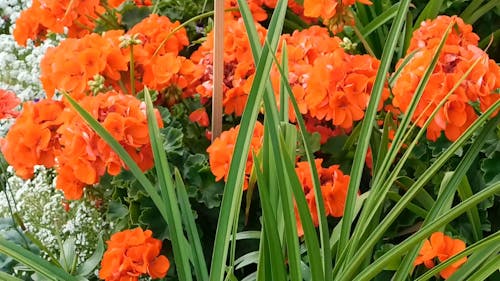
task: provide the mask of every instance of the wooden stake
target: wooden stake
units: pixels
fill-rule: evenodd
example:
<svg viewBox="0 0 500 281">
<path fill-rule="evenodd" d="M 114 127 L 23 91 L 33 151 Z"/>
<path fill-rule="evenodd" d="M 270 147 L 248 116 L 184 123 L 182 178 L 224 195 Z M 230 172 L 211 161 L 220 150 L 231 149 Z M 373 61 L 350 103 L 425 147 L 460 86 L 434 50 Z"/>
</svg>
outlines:
<svg viewBox="0 0 500 281">
<path fill-rule="evenodd" d="M 222 104 L 223 96 L 224 60 L 224 0 L 214 0 L 214 7 L 215 11 L 214 20 L 214 41 L 213 64 L 213 83 L 212 106 L 212 141 L 221 134 L 222 128 L 222 116 L 223 108 Z"/>
</svg>

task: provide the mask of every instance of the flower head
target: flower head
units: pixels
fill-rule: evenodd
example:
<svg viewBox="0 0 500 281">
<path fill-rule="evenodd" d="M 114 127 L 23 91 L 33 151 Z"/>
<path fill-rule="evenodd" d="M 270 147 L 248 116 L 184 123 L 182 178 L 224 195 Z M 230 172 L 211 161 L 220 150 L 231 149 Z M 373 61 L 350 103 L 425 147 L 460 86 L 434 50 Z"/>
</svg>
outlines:
<svg viewBox="0 0 500 281">
<path fill-rule="evenodd" d="M 222 134 L 217 138 L 214 141 L 207 149 L 209 155 L 210 169 L 215 176 L 217 181 L 222 179 L 227 180 L 230 165 L 233 154 L 237 136 L 239 131 L 239 125 L 229 130 L 222 132 Z M 245 171 L 246 177 L 244 183 L 244 189 L 248 188 L 248 178 L 252 170 L 253 163 L 252 152 L 258 154 L 262 146 L 264 129 L 263 125 L 257 121 L 250 145 L 250 149 L 246 164 Z"/>
<path fill-rule="evenodd" d="M 139 277 L 146 274 L 153 278 L 164 278 L 170 266 L 169 260 L 164 255 L 160 255 L 162 244 L 161 240 L 156 239 L 152 237 L 152 230 L 145 231 L 140 228 L 130 230 L 126 230 L 113 234 L 107 242 L 108 247 L 102 258 L 101 265 L 101 269 L 99 273 L 99 278 L 108 281 L 131 280 L 138 280 Z"/>
<path fill-rule="evenodd" d="M 425 240 L 417 258 L 414 263 L 414 265 L 424 264 L 428 268 L 434 267 L 436 257 L 441 262 L 443 262 L 449 258 L 462 251 L 467 247 L 461 239 L 454 239 L 441 232 L 436 232 L 431 235 L 430 240 Z M 463 257 L 440 272 L 441 277 L 445 279 L 449 278 L 461 265 L 467 261 L 467 257 Z"/>
<path fill-rule="evenodd" d="M 341 171 L 338 165 L 333 165 L 327 168 L 321 166 L 323 159 L 316 159 L 315 163 L 318 173 L 321 186 L 321 192 L 325 206 L 326 215 L 337 217 L 342 217 L 344 209 L 350 177 Z M 313 188 L 313 181 L 308 162 L 297 162 L 296 172 L 302 185 L 312 217 L 313 223 L 317 226 L 319 223 L 315 194 Z M 298 226 L 298 231 L 299 237 L 303 235 L 302 225 L 296 211 L 296 215 Z"/>
<path fill-rule="evenodd" d="M 414 32 L 408 52 L 416 52 L 409 62 L 405 65 L 393 88 L 394 97 L 392 101 L 393 105 L 402 111 L 406 112 L 427 67 L 430 63 L 438 45 L 449 24 L 453 25 L 443 48 L 439 56 L 437 64 L 419 101 L 411 120 L 421 127 L 439 104 L 458 83 L 458 86 L 447 99 L 443 107 L 441 107 L 427 129 L 427 138 L 434 141 L 443 133 L 449 141 L 455 141 L 477 118 L 477 111 L 484 111 L 500 97 L 494 90 L 500 87 L 500 67 L 482 50 L 477 47 L 478 41 L 478 36 L 472 32 L 472 27 L 465 24 L 459 17 L 440 16 L 434 20 L 429 20 L 422 23 L 420 28 Z M 470 74 L 464 75 L 471 70 Z M 475 103 L 478 107 L 474 108 Z M 461 80 L 465 75 L 465 79 Z"/>
</svg>

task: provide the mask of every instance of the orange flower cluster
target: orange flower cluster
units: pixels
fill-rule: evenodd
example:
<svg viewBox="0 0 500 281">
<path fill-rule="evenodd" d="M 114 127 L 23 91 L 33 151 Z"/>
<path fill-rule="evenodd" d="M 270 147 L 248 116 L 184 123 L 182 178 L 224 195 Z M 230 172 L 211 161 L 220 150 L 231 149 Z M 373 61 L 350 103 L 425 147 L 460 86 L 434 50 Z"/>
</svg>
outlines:
<svg viewBox="0 0 500 281">
<path fill-rule="evenodd" d="M 211 171 L 215 176 L 217 181 L 221 180 L 223 177 L 226 182 L 232 157 L 233 156 L 234 148 L 239 130 L 239 125 L 229 130 L 223 132 L 220 136 L 214 140 L 212 144 L 207 149 Z M 245 173 L 246 175 L 244 183 L 244 190 L 248 189 L 248 179 L 251 173 L 253 165 L 253 161 L 252 152 L 258 154 L 263 143 L 264 127 L 258 120 L 255 127 L 250 145 L 250 149 L 245 169 Z"/>
<path fill-rule="evenodd" d="M 306 115 L 310 109 L 305 99 L 306 89 L 308 86 L 308 81 L 311 75 L 314 63 L 318 57 L 324 56 L 336 49 L 341 49 L 340 45 L 341 41 L 338 37 L 331 37 L 327 29 L 317 26 L 311 26 L 310 28 L 299 31 L 294 31 L 291 35 L 287 34 L 282 35 L 281 40 L 286 41 L 288 56 L 288 80 L 298 104 L 301 113 Z M 281 76 L 277 68 L 273 67 L 271 71 L 271 79 L 275 93 L 279 93 L 278 88 Z M 295 121 L 295 114 L 290 102 L 289 111 L 290 120 Z M 278 51 L 278 56 L 281 61 L 281 47 Z"/>
<path fill-rule="evenodd" d="M 466 24 L 458 17 L 440 16 L 434 20 L 428 20 L 422 23 L 421 27 L 414 32 L 407 54 L 419 50 L 403 69 L 393 88 L 393 105 L 405 112 L 427 67 L 430 62 L 438 44 L 449 25 L 454 25 L 446 41 L 443 49 L 439 57 L 438 63 L 418 104 L 412 120 L 421 128 L 432 112 L 461 78 L 478 59 L 480 61 L 473 67 L 472 71 L 451 95 L 432 121 L 427 130 L 427 138 L 434 141 L 444 132 L 445 136 L 451 141 L 456 140 L 470 125 L 477 117 L 476 110 L 484 111 L 500 97 L 495 91 L 500 85 L 500 67 L 482 50 L 477 47 L 479 37 L 472 32 L 472 27 Z M 478 104 L 479 108 L 474 109 L 473 104 Z"/>
<path fill-rule="evenodd" d="M 25 46 L 28 39 L 37 40 L 43 39 L 48 31 L 63 34 L 65 28 L 68 28 L 68 36 L 73 37 L 81 37 L 89 33 L 95 28 L 95 19 L 105 12 L 105 8 L 100 5 L 100 0 L 33 0 L 31 7 L 23 11 L 17 21 L 13 34 L 16 41 L 21 45 Z"/>
<path fill-rule="evenodd" d="M 17 97 L 15 93 L 2 89 L 0 89 L 0 120 L 6 118 L 8 118 L 17 117 L 19 113 L 13 109 L 20 105 L 20 101 Z"/>
<path fill-rule="evenodd" d="M 267 12 L 263 7 L 264 5 L 270 8 L 275 8 L 278 0 L 247 0 L 248 5 L 255 21 L 260 22 L 264 21 L 269 18 Z M 288 6 L 292 11 L 298 15 L 302 15 L 303 7 L 299 4 L 293 0 L 288 0 Z M 237 0 L 225 0 L 224 5 L 225 9 L 238 8 L 239 6 Z M 241 17 L 239 11 L 233 11 L 229 17 Z"/>
<path fill-rule="evenodd" d="M 341 48 L 337 48 L 322 56 L 321 59 L 315 60 L 311 70 L 310 77 L 307 83 L 306 92 L 304 100 L 308 107 L 309 114 L 319 120 L 330 121 L 334 125 L 344 129 L 349 130 L 353 127 L 354 122 L 360 120 L 364 117 L 364 111 L 367 107 L 373 85 L 380 62 L 375 58 L 368 55 L 352 55 L 348 54 Z M 389 96 L 389 91 L 385 87 L 379 107 L 379 111 L 382 107 L 384 102 Z"/>
<path fill-rule="evenodd" d="M 223 98 L 224 112 L 227 114 L 241 115 L 247 100 L 254 74 L 255 69 L 249 41 L 242 18 L 235 18 L 231 17 L 226 19 L 224 26 L 225 31 L 224 42 L 224 94 Z M 204 98 L 211 98 L 213 89 L 212 81 L 213 77 L 213 66 L 212 68 L 213 54 L 214 34 L 212 30 L 207 36 L 207 40 L 201 45 L 199 49 L 192 54 L 191 59 L 194 63 L 203 66 L 204 72 L 200 78 L 196 87 L 196 91 Z M 267 31 L 261 24 L 256 23 L 259 39 L 263 44 Z"/>
<path fill-rule="evenodd" d="M 109 31 L 101 35 L 93 33 L 85 36 L 79 39 L 71 38 L 64 40 L 56 47 L 48 49 L 41 62 L 41 80 L 45 91 L 50 99 L 56 90 L 69 92 L 76 99 L 80 99 L 89 93 L 88 81 L 92 79 L 98 74 L 103 76 L 110 81 L 117 81 L 121 79 L 120 71 L 128 71 L 128 66 L 129 56 L 120 50 L 119 46 L 120 42 L 119 37 L 123 35 L 123 31 Z"/>
<path fill-rule="evenodd" d="M 304 0 L 304 15 L 307 17 L 316 18 L 320 17 L 323 21 L 324 24 L 328 26 L 331 31 L 335 34 L 340 33 L 343 29 L 344 25 L 354 25 L 354 17 L 351 12 L 349 8 L 357 2 L 367 5 L 371 5 L 373 3 L 368 0 L 344 0 L 340 1 L 336 0 Z"/>
<path fill-rule="evenodd" d="M 55 158 L 60 149 L 60 145 L 57 140 L 58 135 L 57 130 L 63 122 L 61 115 L 64 109 L 63 103 L 59 101 L 47 100 L 42 100 L 38 102 L 27 102 L 23 104 L 23 110 L 10 129 L 2 143 L 1 151 L 8 163 L 15 168 L 17 175 L 25 179 L 32 178 L 35 165 L 42 165 L 46 167 L 54 167 L 56 163 Z"/>
<path fill-rule="evenodd" d="M 266 10 L 263 8 L 264 0 L 247 0 L 248 5 L 255 21 L 260 22 L 266 20 L 268 16 Z M 225 0 L 224 3 L 224 8 L 226 9 L 237 8 L 239 7 L 238 2 L 237 0 Z M 233 11 L 229 17 L 226 16 L 226 18 L 239 17 L 241 17 L 239 11 Z"/>
<path fill-rule="evenodd" d="M 32 178 L 34 165 L 42 165 L 46 167 L 55 167 L 58 174 L 56 182 L 56 188 L 63 190 L 67 200 L 81 199 L 85 186 L 98 183 L 100 177 L 106 173 L 116 176 L 124 165 L 120 159 L 112 150 L 84 121 L 74 110 L 67 106 L 63 102 L 45 99 L 35 103 L 31 102 L 25 103 L 21 113 L 3 141 L 1 149 L 8 163 L 15 168 L 17 175 L 25 179 Z M 142 170 L 150 169 L 154 163 L 150 143 L 144 104 L 133 96 L 128 96 L 114 92 L 92 96 L 86 96 L 79 103 L 100 122 L 127 151 Z M 163 125 L 160 116 L 156 111 L 158 124 Z"/>
<path fill-rule="evenodd" d="M 337 217 L 343 216 L 344 209 L 350 177 L 343 174 L 338 165 L 333 165 L 327 168 L 321 166 L 323 159 L 315 159 L 315 163 L 318 173 L 321 185 L 321 191 L 325 206 L 326 215 Z M 319 224 L 318 218 L 316 201 L 313 186 L 313 180 L 310 172 L 309 163 L 306 161 L 297 163 L 296 172 L 302 185 L 310 211 L 312 216 L 313 222 L 316 226 Z M 298 232 L 299 236 L 303 236 L 303 230 L 297 211 L 296 216 L 298 224 Z"/>
<path fill-rule="evenodd" d="M 61 146 L 61 151 L 57 157 L 58 165 L 57 169 L 58 175 L 56 183 L 56 188 L 63 190 L 67 199 L 78 199 L 82 197 L 84 186 L 98 183 L 101 176 L 107 173 L 113 176 L 118 175 L 124 165 L 118 156 L 86 123 L 74 110 L 67 108 L 63 114 L 64 124 L 57 130 L 60 135 L 59 142 Z M 132 96 L 112 92 L 86 97 L 80 101 L 80 105 L 93 115 L 112 135 L 126 150 L 143 171 L 153 168 L 154 162 L 150 142 L 144 103 Z M 157 123 L 162 127 L 162 121 L 157 111 Z"/>
<path fill-rule="evenodd" d="M 140 228 L 130 229 L 113 234 L 107 242 L 108 247 L 102 258 L 101 265 L 101 269 L 99 273 L 99 278 L 108 281 L 138 281 L 140 276 L 147 274 L 153 279 L 164 278 L 170 266 L 170 262 L 164 255 L 160 255 L 162 245 L 162 241 L 152 237 L 152 231 L 148 230 L 144 231 Z"/>
<path fill-rule="evenodd" d="M 138 80 L 142 79 L 142 83 L 139 83 L 137 88 L 141 90 L 143 86 L 160 91 L 166 91 L 162 99 L 174 100 L 168 104 L 175 102 L 178 98 L 193 95 L 187 88 L 202 74 L 202 70 L 187 58 L 178 55 L 180 51 L 189 44 L 187 34 L 184 28 L 174 31 L 181 24 L 178 22 L 172 23 L 168 17 L 152 14 L 144 19 L 126 33 L 130 36 L 137 36 L 141 43 L 133 46 L 135 66 L 135 74 Z M 175 86 L 174 89 L 169 89 L 170 86 Z"/>
<path fill-rule="evenodd" d="M 454 239 L 441 232 L 436 232 L 431 235 L 430 240 L 425 240 L 417 258 L 414 263 L 415 266 L 419 265 L 423 263 L 427 268 L 431 268 L 435 266 L 435 258 L 442 262 L 462 251 L 467 247 L 461 239 Z M 459 260 L 440 272 L 440 276 L 445 279 L 449 278 L 459 267 L 467 261 L 467 257 L 464 257 Z"/>
</svg>

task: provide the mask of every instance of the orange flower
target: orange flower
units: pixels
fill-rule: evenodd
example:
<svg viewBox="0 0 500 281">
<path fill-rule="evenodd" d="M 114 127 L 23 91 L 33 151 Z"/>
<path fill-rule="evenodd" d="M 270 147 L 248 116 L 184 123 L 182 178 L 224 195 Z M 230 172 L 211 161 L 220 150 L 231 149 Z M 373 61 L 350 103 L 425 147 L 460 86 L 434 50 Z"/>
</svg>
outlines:
<svg viewBox="0 0 500 281">
<path fill-rule="evenodd" d="M 455 141 L 477 118 L 476 110 L 484 111 L 500 97 L 494 90 L 500 87 L 500 68 L 494 61 L 489 59 L 487 54 L 478 48 L 478 36 L 472 32 L 472 27 L 463 23 L 461 19 L 457 17 L 440 16 L 434 20 L 423 22 L 420 28 L 415 31 L 408 52 L 419 50 L 403 69 L 393 88 L 393 105 L 403 112 L 407 111 L 418 84 L 431 60 L 437 46 L 450 22 L 454 24 L 439 57 L 437 65 L 434 70 L 412 117 L 412 121 L 421 127 L 442 100 L 474 63 L 479 60 L 472 71 L 451 95 L 432 121 L 427 130 L 427 138 L 434 141 L 438 139 L 443 131 L 448 140 Z M 479 104 L 479 108 L 474 109 L 473 104 Z"/>
<path fill-rule="evenodd" d="M 255 69 L 250 45 L 244 24 L 243 19 L 235 19 L 231 17 L 226 19 L 224 26 L 225 31 L 224 42 L 224 67 L 223 104 L 225 113 L 240 116 L 242 113 L 247 100 Z M 212 83 L 213 77 L 213 68 L 212 64 L 213 56 L 213 31 L 207 35 L 207 40 L 201 45 L 199 49 L 192 54 L 191 59 L 194 63 L 202 67 L 203 71 L 194 87 L 199 94 L 206 99 L 212 96 L 213 87 Z M 263 44 L 267 30 L 256 22 L 257 31 L 260 40 Z"/>
<path fill-rule="evenodd" d="M 315 159 L 315 164 L 318 171 L 321 187 L 321 191 L 325 207 L 325 212 L 327 216 L 341 217 L 343 214 L 350 177 L 343 174 L 338 165 L 333 165 L 327 168 L 321 166 L 323 159 Z M 308 162 L 297 162 L 296 172 L 302 185 L 310 211 L 312 216 L 313 222 L 316 226 L 319 225 L 315 195 L 313 188 L 313 182 Z M 299 236 L 303 236 L 303 229 L 297 211 L 296 213 L 298 232 Z"/>
<path fill-rule="evenodd" d="M 304 15 L 307 17 L 311 17 L 316 18 L 320 17 L 325 25 L 329 26 L 334 34 L 341 32 L 343 29 L 344 24 L 354 25 L 354 18 L 351 11 L 350 12 L 349 7 L 355 4 L 355 2 L 359 2 L 363 4 L 370 5 L 373 3 L 368 0 L 344 0 L 340 1 L 336 0 L 304 0 Z"/>
<path fill-rule="evenodd" d="M 56 164 L 55 157 L 59 153 L 60 147 L 57 141 L 58 137 L 57 130 L 63 122 L 60 117 L 64 107 L 62 102 L 49 100 L 42 100 L 38 102 L 28 102 L 24 103 L 22 111 L 8 132 L 3 142 L 1 149 L 6 161 L 16 170 L 16 174 L 25 179 L 30 179 L 33 175 L 33 170 L 35 165 L 43 165 L 50 168 Z"/>
<path fill-rule="evenodd" d="M 19 112 L 15 111 L 14 108 L 18 106 L 20 104 L 20 100 L 17 97 L 15 93 L 6 90 L 0 89 L 0 119 L 16 117 L 18 116 Z"/>
<path fill-rule="evenodd" d="M 57 157 L 58 164 L 57 169 L 58 176 L 56 182 L 56 188 L 63 190 L 66 198 L 71 200 L 82 198 L 84 187 L 98 183 L 100 179 L 106 172 L 113 176 L 119 174 L 124 165 L 118 156 L 83 120 L 77 113 L 70 108 L 66 108 L 61 117 L 65 123 L 56 131 L 60 134 L 59 141 L 61 149 Z M 134 97 L 112 92 L 108 92 L 94 96 L 87 96 L 80 101 L 81 106 L 91 113 L 111 134 L 126 150 L 143 171 L 150 169 L 154 164 L 146 118 L 143 103 Z M 161 117 L 156 111 L 157 121 L 162 127 Z"/>
<path fill-rule="evenodd" d="M 108 281 L 131 280 L 138 280 L 140 276 L 147 274 L 153 279 L 166 277 L 165 276 L 170 266 L 169 260 L 164 255 L 160 255 L 162 245 L 162 241 L 152 237 L 152 230 L 143 231 L 140 227 L 132 230 L 129 229 L 113 234 L 107 242 L 108 247 L 102 258 L 101 265 L 101 269 L 99 273 L 99 278 Z"/>
<path fill-rule="evenodd" d="M 423 263 L 427 268 L 431 268 L 435 265 L 434 261 L 436 257 L 440 262 L 443 262 L 449 258 L 464 250 L 466 247 L 465 243 L 459 239 L 454 239 L 448 236 L 441 232 L 436 232 L 431 235 L 430 240 L 425 240 L 417 258 L 414 263 L 415 266 Z M 440 272 L 441 277 L 445 279 L 449 278 L 461 265 L 467 261 L 467 257 L 463 257 L 451 265 Z"/>
<path fill-rule="evenodd" d="M 268 16 L 266 10 L 262 7 L 264 3 L 263 4 L 264 0 L 247 0 L 248 5 L 255 21 L 260 22 L 266 20 Z M 227 9 L 235 8 L 239 8 L 237 0 L 224 0 L 224 8 Z M 225 18 L 240 18 L 241 16 L 239 12 L 235 11 L 230 14 Z"/>
<path fill-rule="evenodd" d="M 17 42 L 21 45 L 25 45 L 28 39 L 36 40 L 43 39 L 48 31 L 59 33 L 64 33 L 67 27 L 69 37 L 81 37 L 91 32 L 96 26 L 94 20 L 106 11 L 100 4 L 100 0 L 33 0 L 31 7 L 21 13 L 21 17 L 17 20 L 14 32 L 14 36 Z"/>
<path fill-rule="evenodd" d="M 232 157 L 234 151 L 234 147 L 239 130 L 239 125 L 229 130 L 223 132 L 220 136 L 214 140 L 212 144 L 207 149 L 209 156 L 210 169 L 215 176 L 215 180 L 219 182 L 223 177 L 226 182 Z M 245 173 L 246 175 L 243 188 L 246 190 L 248 186 L 248 178 L 251 172 L 253 164 L 252 152 L 258 154 L 262 146 L 264 129 L 263 125 L 257 121 L 254 131 L 250 146 L 250 149 L 245 169 Z"/>
<path fill-rule="evenodd" d="M 195 122 L 199 124 L 199 126 L 204 127 L 208 127 L 210 123 L 210 121 L 207 113 L 204 107 L 197 109 L 194 111 L 189 115 L 189 119 L 191 122 Z"/>
<path fill-rule="evenodd" d="M 378 60 L 367 55 L 350 55 L 345 53 L 344 50 L 339 48 L 315 61 L 311 73 L 310 78 L 307 83 L 305 100 L 309 109 L 310 115 L 320 120 L 330 121 L 334 125 L 344 129 L 349 130 L 353 127 L 354 122 L 362 119 L 367 106 L 379 64 Z M 381 109 L 384 101 L 389 95 L 389 90 L 385 88 L 378 108 Z"/>
<path fill-rule="evenodd" d="M 49 48 L 41 62 L 41 80 L 48 97 L 51 98 L 56 90 L 69 92 L 75 99 L 80 99 L 89 93 L 88 81 L 92 79 L 98 74 L 103 75 L 107 80 L 107 82 L 116 83 L 120 78 L 120 71 L 124 71 L 128 70 L 128 62 L 129 58 L 120 50 L 118 37 L 123 34 L 122 31 L 111 31 L 103 34 L 102 36 L 97 34 L 90 34 L 78 39 L 70 38 L 63 41 L 56 48 Z"/>
</svg>

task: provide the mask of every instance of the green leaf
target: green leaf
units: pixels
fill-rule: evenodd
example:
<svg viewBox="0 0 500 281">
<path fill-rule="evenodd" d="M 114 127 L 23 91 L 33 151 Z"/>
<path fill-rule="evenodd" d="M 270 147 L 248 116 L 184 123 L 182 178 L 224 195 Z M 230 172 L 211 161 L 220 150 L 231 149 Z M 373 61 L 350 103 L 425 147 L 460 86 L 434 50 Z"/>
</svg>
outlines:
<svg viewBox="0 0 500 281">
<path fill-rule="evenodd" d="M 192 253 L 192 260 L 197 280 L 208 280 L 208 273 L 206 263 L 204 256 L 203 249 L 201 243 L 192 209 L 186 189 L 179 171 L 176 167 L 175 172 L 176 189 L 183 220 L 183 225 L 185 226 L 187 235 L 188 235 L 188 240 L 191 245 Z"/>
<path fill-rule="evenodd" d="M 176 268 L 180 279 L 188 281 L 192 279 L 191 269 L 188 257 L 188 253 L 183 246 L 186 239 L 183 232 L 181 213 L 179 209 L 178 201 L 175 192 L 175 188 L 163 144 L 156 118 L 150 94 L 147 88 L 144 89 L 145 96 L 146 108 L 151 144 L 153 152 L 160 191 L 161 195 L 162 207 L 166 209 L 166 214 L 165 218 L 169 227 L 173 250 Z"/>
<path fill-rule="evenodd" d="M 133 27 L 138 23 L 144 19 L 149 16 L 150 12 L 151 13 L 149 8 L 147 7 L 138 7 L 134 5 L 126 5 L 123 10 L 121 14 L 122 14 L 122 18 L 121 23 L 125 26 L 127 30 L 132 28 Z"/>
<path fill-rule="evenodd" d="M 464 201 L 453 208 L 448 212 L 440 216 L 435 220 L 423 227 L 416 233 L 390 250 L 377 260 L 363 269 L 353 280 L 356 281 L 366 281 L 370 280 L 380 272 L 395 256 L 402 255 L 420 243 L 443 225 L 448 223 L 462 214 L 467 211 L 467 209 L 478 204 L 484 200 L 497 193 L 500 192 L 500 182 L 489 186 L 483 190 L 477 193 L 472 197 Z"/>
<path fill-rule="evenodd" d="M 241 120 L 239 133 L 237 138 L 227 181 L 224 192 L 216 234 L 210 276 L 210 281 L 222 281 L 225 270 L 225 265 L 229 243 L 228 238 L 230 234 L 234 220 L 238 216 L 240 209 L 238 205 L 242 195 L 243 173 L 245 169 L 246 162 L 246 158 L 241 155 L 248 155 L 250 142 L 260 106 L 265 86 L 272 62 L 269 47 L 265 45 L 256 67 L 256 73 Z M 267 41 L 270 42 L 271 47 L 275 49 L 277 45 L 281 31 L 286 10 L 286 1 L 279 1 L 270 22 Z M 246 1 L 238 1 L 242 17 L 253 25 L 253 20 Z M 250 29 L 247 26 L 247 33 Z M 250 37 L 250 41 L 255 40 Z M 260 45 L 260 41 L 255 43 Z"/>
<path fill-rule="evenodd" d="M 49 280 L 74 281 L 78 280 L 62 269 L 55 266 L 44 259 L 25 249 L 11 242 L 0 236 L 0 253 L 7 255 L 29 267 L 38 273 L 44 276 Z"/>
<path fill-rule="evenodd" d="M 73 267 L 75 262 L 76 262 L 76 252 L 75 254 L 76 247 L 75 242 L 76 242 L 75 238 L 71 237 L 68 237 L 63 243 L 60 253 L 59 261 L 64 270 L 68 272 L 72 272 Z"/>
<path fill-rule="evenodd" d="M 392 26 L 384 46 L 381 61 L 373 87 L 369 103 L 365 112 L 365 116 L 362 125 L 358 145 L 355 153 L 353 165 L 350 175 L 350 179 L 341 229 L 341 233 L 338 244 L 335 267 L 345 267 L 349 265 L 345 264 L 340 264 L 341 253 L 347 249 L 349 239 L 351 235 L 351 229 L 354 218 L 354 214 L 357 194 L 361 180 L 362 173 L 364 168 L 364 164 L 377 109 L 386 81 L 386 76 L 388 72 L 397 42 L 397 37 L 401 30 L 404 22 L 405 16 L 408 11 L 410 1 L 405 0 L 400 3 L 397 14 Z"/>
<path fill-rule="evenodd" d="M 79 265 L 79 266 L 76 272 L 76 275 L 84 277 L 89 276 L 96 268 L 99 264 L 102 258 L 104 251 L 104 243 L 102 237 L 102 235 L 99 235 L 98 239 L 98 243 L 96 248 L 94 252 L 91 257 L 89 257 L 86 261 Z"/>
<path fill-rule="evenodd" d="M 163 147 L 166 152 L 169 156 L 173 155 L 177 155 L 179 156 L 183 154 L 183 138 L 184 136 L 182 130 L 174 127 L 168 126 L 168 127 L 160 129 L 160 133 L 163 138 Z"/>
</svg>

